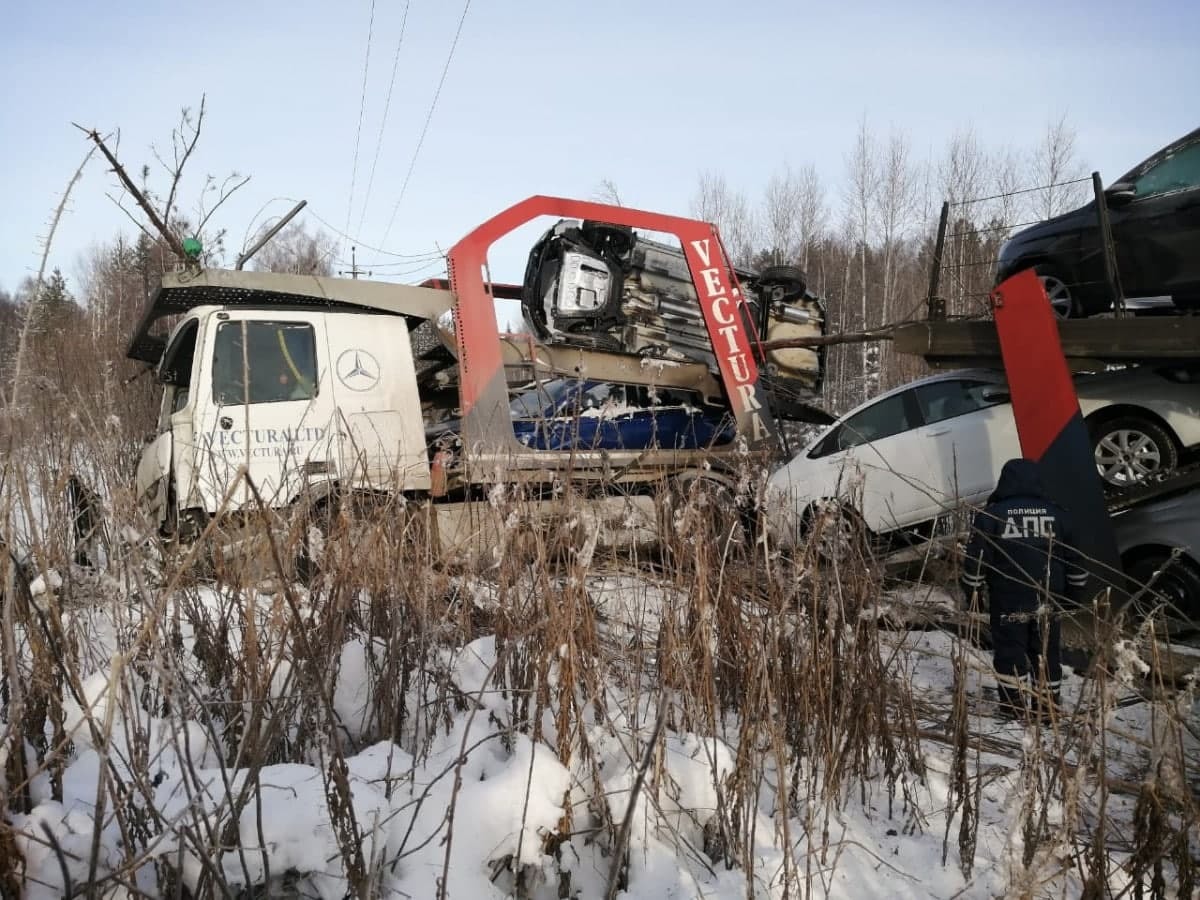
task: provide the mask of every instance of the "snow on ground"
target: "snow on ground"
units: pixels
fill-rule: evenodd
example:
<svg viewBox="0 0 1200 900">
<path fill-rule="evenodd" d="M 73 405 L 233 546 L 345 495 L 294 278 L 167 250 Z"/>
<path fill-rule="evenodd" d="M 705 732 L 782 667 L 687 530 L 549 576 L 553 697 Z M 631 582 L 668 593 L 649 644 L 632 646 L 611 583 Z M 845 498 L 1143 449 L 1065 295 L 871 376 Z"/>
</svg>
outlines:
<svg viewBox="0 0 1200 900">
<path fill-rule="evenodd" d="M 603 897 L 615 865 L 605 821 L 627 832 L 628 864 L 619 896 L 633 898 L 857 897 L 993 897 L 1028 889 L 1028 896 L 1075 896 L 1080 891 L 1072 843 L 1056 839 L 1026 855 L 1021 827 L 1037 788 L 1033 752 L 1038 746 L 1081 765 L 1074 810 L 1049 802 L 1050 824 L 1095 810 L 1099 782 L 1085 775 L 1093 741 L 996 721 L 989 716 L 987 656 L 974 648 L 963 651 L 975 744 L 967 755 L 972 776 L 979 776 L 978 833 L 970 861 L 959 859 L 959 813 L 952 806 L 953 757 L 949 737 L 957 639 L 938 631 L 891 631 L 882 642 L 896 674 L 911 681 L 923 734 L 924 776 L 891 795 L 882 779 L 851 789 L 833 806 L 783 800 L 779 787 L 806 769 L 780 773 L 768 751 L 761 781 L 751 787 L 730 782 L 740 755 L 765 749 L 738 746 L 736 722 L 711 735 L 664 723 L 661 742 L 648 758 L 659 699 L 635 683 L 610 684 L 603 700 L 609 717 L 593 719 L 585 737 L 557 732 L 556 708 L 545 708 L 539 740 L 512 728 L 512 695 L 497 688 L 497 636 L 488 634 L 443 654 L 445 681 L 461 700 L 435 731 L 380 740 L 374 730 L 382 642 L 357 635 L 338 649 L 329 702 L 342 726 L 336 742 L 315 742 L 302 760 L 247 767 L 224 763 L 217 724 L 176 715 L 158 716 L 125 701 L 162 673 L 130 669 L 120 651 L 148 614 L 125 603 L 70 610 L 69 625 L 88 645 L 90 665 L 80 698 L 65 697 L 65 725 L 72 739 L 58 801 L 45 771 L 30 780 L 31 812 L 10 816 L 24 864 L 25 896 L 42 900 L 114 875 L 150 894 L 167 892 L 161 873 L 174 869 L 187 890 L 199 892 L 218 877 L 232 889 L 270 884 L 273 890 L 334 900 L 366 884 L 381 897 Z M 587 588 L 608 644 L 654 648 L 664 606 L 680 588 L 626 573 L 590 577 Z M 1137 781 L 1147 772 L 1164 706 L 1140 699 L 1132 675 L 1118 672 L 1108 722 L 1109 777 Z M 229 610 L 230 598 L 206 586 L 172 597 L 186 670 L 181 673 L 203 697 L 205 644 L 217 635 L 238 653 L 240 633 L 206 630 Z M 111 810 L 118 800 L 145 809 L 135 854 Z M 1063 689 L 1068 710 L 1097 702 L 1091 682 L 1071 672 Z M 1135 797 L 1111 796 L 1106 813 L 1127 839 Z M 265 630 L 280 610 L 277 595 L 251 595 L 255 619 Z M 484 580 L 467 580 L 459 592 L 480 608 L 496 603 Z M 740 816 L 739 833 L 753 836 L 739 846 L 722 845 L 723 813 Z M 1110 890 L 1123 891 L 1124 843 L 1111 847 Z M 270 700 L 298 690 L 286 665 L 271 676 Z M 1173 700 L 1196 724 L 1196 697 L 1187 690 Z M 1157 737 L 1178 739 L 1194 761 L 1198 749 L 1194 731 Z M 98 790 L 98 784 L 140 785 L 122 799 Z M 1195 770 L 1180 774 L 1179 790 L 1195 790 Z M 739 790 L 749 800 L 737 807 L 730 797 Z"/>
</svg>

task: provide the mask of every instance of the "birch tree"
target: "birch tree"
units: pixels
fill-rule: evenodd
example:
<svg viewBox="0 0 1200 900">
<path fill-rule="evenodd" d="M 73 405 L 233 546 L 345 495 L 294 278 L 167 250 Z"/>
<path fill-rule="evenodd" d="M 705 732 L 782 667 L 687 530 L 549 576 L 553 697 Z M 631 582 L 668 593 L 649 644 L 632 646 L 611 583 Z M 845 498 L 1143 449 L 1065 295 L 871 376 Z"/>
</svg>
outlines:
<svg viewBox="0 0 1200 900">
<path fill-rule="evenodd" d="M 981 210 L 977 202 L 986 195 L 988 158 L 973 129 L 969 126 L 953 134 L 938 165 L 938 182 L 942 195 L 951 206 L 947 237 L 943 253 L 942 294 L 946 298 L 947 313 L 958 314 L 966 312 L 977 291 L 968 282 L 975 269 L 982 269 L 987 261 L 971 256 L 971 250 L 978 242 L 971 239 L 978 223 Z"/>
<path fill-rule="evenodd" d="M 772 263 L 777 264 L 796 264 L 807 270 L 811 249 L 819 240 L 825 225 L 826 214 L 823 188 L 814 166 L 808 164 L 796 171 L 788 164 L 771 175 L 763 194 L 762 227 Z"/>
<path fill-rule="evenodd" d="M 754 254 L 756 233 L 755 221 L 745 194 L 731 188 L 723 174 L 706 171 L 700 175 L 696 191 L 691 201 L 690 210 L 693 217 L 715 224 L 735 265 L 748 265 Z"/>
<path fill-rule="evenodd" d="M 807 272 L 810 265 L 810 255 L 813 249 L 820 245 L 827 227 L 828 217 L 824 186 L 814 166 L 810 163 L 801 168 L 798 174 L 798 211 L 797 215 L 800 249 L 799 263 Z"/>
<path fill-rule="evenodd" d="M 322 230 L 311 232 L 300 222 L 287 225 L 265 245 L 251 262 L 253 270 L 308 275 L 331 275 L 333 256 L 338 246 L 337 241 Z"/>
<path fill-rule="evenodd" d="M 1048 122 L 1042 137 L 1033 153 L 1033 172 L 1036 185 L 1040 188 L 1035 195 L 1037 199 L 1036 213 L 1043 219 L 1055 216 L 1081 205 L 1087 198 L 1087 183 L 1068 183 L 1084 177 L 1085 169 L 1076 152 L 1076 133 L 1063 113 L 1057 120 Z"/>
<path fill-rule="evenodd" d="M 893 131 L 886 147 L 877 159 L 875 206 L 883 264 L 881 299 L 882 321 L 890 321 L 894 314 L 898 260 L 904 240 L 911 231 L 912 221 L 917 209 L 919 180 L 910 158 L 910 145 L 907 137 L 903 132 Z"/>
<path fill-rule="evenodd" d="M 873 216 L 880 184 L 876 142 L 864 117 L 861 121 L 852 150 L 846 160 L 846 185 L 845 200 L 848 229 L 853 236 L 858 262 L 858 292 L 861 329 L 869 328 L 870 312 L 868 274 L 868 259 L 873 227 Z M 863 344 L 862 349 L 862 374 L 865 392 L 870 395 L 879 378 L 878 350 Z"/>
</svg>

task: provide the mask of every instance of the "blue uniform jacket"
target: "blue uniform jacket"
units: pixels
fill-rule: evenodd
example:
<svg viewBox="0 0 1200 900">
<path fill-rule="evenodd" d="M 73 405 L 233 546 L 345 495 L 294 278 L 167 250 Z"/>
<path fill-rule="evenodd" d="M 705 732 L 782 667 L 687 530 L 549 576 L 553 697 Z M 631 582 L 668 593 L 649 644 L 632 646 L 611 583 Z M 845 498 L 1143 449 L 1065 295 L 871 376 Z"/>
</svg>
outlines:
<svg viewBox="0 0 1200 900">
<path fill-rule="evenodd" d="M 997 486 L 985 507 L 975 515 L 961 578 L 967 596 L 987 583 L 991 608 L 1002 613 L 1034 610 L 1047 589 L 1053 595 L 1078 600 L 1087 583 L 1087 575 L 1075 546 L 1073 530 L 1067 512 L 1046 498 L 1035 463 L 1025 459 L 1014 459 L 1005 463 Z"/>
</svg>

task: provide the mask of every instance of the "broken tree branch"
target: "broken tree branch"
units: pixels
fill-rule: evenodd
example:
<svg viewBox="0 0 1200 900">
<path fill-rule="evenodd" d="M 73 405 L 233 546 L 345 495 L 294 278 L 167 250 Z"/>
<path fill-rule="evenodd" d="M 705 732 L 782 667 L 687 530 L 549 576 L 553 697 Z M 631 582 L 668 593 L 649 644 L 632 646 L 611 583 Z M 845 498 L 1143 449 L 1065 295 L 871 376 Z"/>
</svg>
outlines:
<svg viewBox="0 0 1200 900">
<path fill-rule="evenodd" d="M 196 227 L 195 232 L 198 236 L 202 231 L 214 213 L 239 189 L 249 182 L 251 176 L 240 177 L 235 173 L 227 177 L 221 187 L 218 200 L 208 212 L 204 214 L 202 202 L 200 208 L 201 218 L 199 223 Z M 237 182 L 230 187 L 230 183 L 235 181 Z"/>
<path fill-rule="evenodd" d="M 80 179 L 86 166 L 97 148 L 93 147 L 89 150 L 69 181 L 55 210 L 45 242 L 38 272 L 34 283 L 33 294 L 28 301 L 18 341 L 10 400 L 10 405 L 16 408 L 19 404 L 22 377 L 29 336 L 36 326 L 40 312 L 45 271 L 55 234 L 72 190 Z"/>
<path fill-rule="evenodd" d="M 887 340 L 891 340 L 900 323 L 862 331 L 822 335 L 818 336 L 783 339 L 761 342 L 761 348 L 765 351 L 796 348 L 816 347 Z"/>
<path fill-rule="evenodd" d="M 134 183 L 123 166 L 109 149 L 96 130 L 90 130 L 73 123 L 92 140 L 112 167 L 125 189 L 130 193 L 167 244 L 181 261 L 186 261 L 187 256 L 179 239 L 160 217 L 143 193 Z"/>
<path fill-rule="evenodd" d="M 185 130 L 190 122 L 189 112 L 186 108 L 182 111 L 179 131 L 172 134 L 172 140 L 176 163 L 174 170 L 168 170 L 171 176 L 171 184 L 164 211 L 164 215 L 169 218 L 174 205 L 183 170 L 193 153 L 199 138 L 205 113 L 206 95 L 202 95 L 201 101 L 194 128 L 190 141 L 185 137 Z M 181 141 L 185 146 L 181 157 L 179 147 Z"/>
<path fill-rule="evenodd" d="M 144 235 L 153 242 L 156 236 L 126 208 L 123 205 L 120 198 L 115 197 L 110 193 L 106 192 L 105 196 L 113 202 L 129 219 L 138 229 Z"/>
</svg>

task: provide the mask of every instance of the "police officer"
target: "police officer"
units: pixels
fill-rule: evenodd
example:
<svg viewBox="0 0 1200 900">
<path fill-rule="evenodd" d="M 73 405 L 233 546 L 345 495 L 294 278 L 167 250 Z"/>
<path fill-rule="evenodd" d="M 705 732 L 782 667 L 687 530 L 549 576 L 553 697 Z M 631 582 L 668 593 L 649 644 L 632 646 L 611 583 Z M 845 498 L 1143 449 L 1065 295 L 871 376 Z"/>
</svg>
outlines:
<svg viewBox="0 0 1200 900">
<path fill-rule="evenodd" d="M 989 597 L 991 636 L 1001 715 L 1014 718 L 1024 717 L 1030 686 L 1044 674 L 1053 703 L 1058 704 L 1062 673 L 1060 624 L 1056 615 L 1039 612 L 1049 598 L 1067 596 L 1071 601 L 1079 600 L 1088 580 L 1075 547 L 1073 531 L 1066 512 L 1046 498 L 1035 462 L 1025 459 L 1011 459 L 1004 464 L 997 487 L 982 510 L 976 514 L 961 577 L 968 599 L 986 584 Z"/>
</svg>

